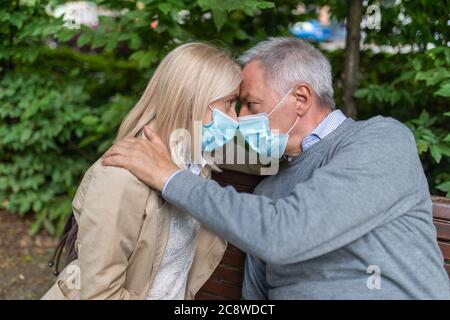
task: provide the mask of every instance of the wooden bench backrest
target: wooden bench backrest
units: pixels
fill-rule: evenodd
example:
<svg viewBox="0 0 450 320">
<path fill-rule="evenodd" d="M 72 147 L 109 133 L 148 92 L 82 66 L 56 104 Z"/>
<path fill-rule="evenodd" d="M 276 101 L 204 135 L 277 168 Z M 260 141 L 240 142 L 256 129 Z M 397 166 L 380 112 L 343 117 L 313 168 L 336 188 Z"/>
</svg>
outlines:
<svg viewBox="0 0 450 320">
<path fill-rule="evenodd" d="M 444 267 L 445 267 L 450 278 L 450 199 L 441 197 L 433 197 L 433 221 L 436 228 L 437 234 L 438 243 L 441 250 L 443 254 L 445 261 Z"/>
<path fill-rule="evenodd" d="M 245 257 L 245 253 L 229 243 L 228 247 L 223 258 L 218 267 L 210 278 L 196 295 L 196 299 L 215 300 L 234 299 L 238 300 L 241 299 L 241 294 Z M 436 229 L 439 246 L 446 260 L 445 267 L 450 278 L 450 199 L 439 197 L 433 197 L 433 218 Z M 225 171 L 222 173 L 217 173 L 213 174 L 213 179 L 223 186 L 232 185 L 238 192 L 252 192 L 254 188 L 264 177 L 251 175 L 230 171 Z"/>
</svg>

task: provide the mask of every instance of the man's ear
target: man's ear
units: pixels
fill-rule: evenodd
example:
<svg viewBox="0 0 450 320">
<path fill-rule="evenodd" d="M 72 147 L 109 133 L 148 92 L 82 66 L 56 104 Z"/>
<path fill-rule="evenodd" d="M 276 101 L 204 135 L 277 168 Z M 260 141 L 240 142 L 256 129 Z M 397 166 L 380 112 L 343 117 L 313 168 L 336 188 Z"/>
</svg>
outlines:
<svg viewBox="0 0 450 320">
<path fill-rule="evenodd" d="M 311 106 L 313 101 L 313 92 L 310 86 L 306 84 L 299 84 L 294 87 L 293 94 L 295 98 L 295 103 L 297 115 L 300 117 L 304 116 L 307 113 Z"/>
</svg>

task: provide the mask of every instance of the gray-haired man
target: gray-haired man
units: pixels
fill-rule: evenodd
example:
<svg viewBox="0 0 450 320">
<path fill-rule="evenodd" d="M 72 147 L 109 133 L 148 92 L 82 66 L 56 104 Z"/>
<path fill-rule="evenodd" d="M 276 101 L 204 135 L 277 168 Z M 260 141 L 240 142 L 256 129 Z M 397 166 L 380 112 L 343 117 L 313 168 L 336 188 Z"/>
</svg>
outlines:
<svg viewBox="0 0 450 320">
<path fill-rule="evenodd" d="M 120 142 L 106 153 L 103 164 L 125 167 L 150 186 L 161 191 L 166 200 L 191 214 L 202 223 L 248 253 L 243 296 L 247 299 L 340 299 L 450 298 L 449 280 L 443 267 L 443 259 L 438 247 L 431 212 L 431 201 L 427 184 L 411 132 L 399 122 L 390 118 L 376 117 L 366 121 L 353 121 L 334 108 L 331 69 L 328 61 L 318 50 L 302 41 L 291 38 L 272 38 L 251 49 L 240 59 L 243 66 L 243 82 L 241 86 L 241 116 L 264 113 L 269 114 L 270 128 L 290 135 L 282 156 L 285 160 L 278 173 L 265 179 L 256 189 L 254 194 L 240 194 L 231 188 L 223 188 L 213 181 L 207 181 L 186 171 L 181 171 L 172 163 L 167 149 L 157 135 L 146 129 L 149 141 L 138 139 Z M 124 158 L 124 151 L 130 148 L 141 149 L 133 156 Z"/>
</svg>

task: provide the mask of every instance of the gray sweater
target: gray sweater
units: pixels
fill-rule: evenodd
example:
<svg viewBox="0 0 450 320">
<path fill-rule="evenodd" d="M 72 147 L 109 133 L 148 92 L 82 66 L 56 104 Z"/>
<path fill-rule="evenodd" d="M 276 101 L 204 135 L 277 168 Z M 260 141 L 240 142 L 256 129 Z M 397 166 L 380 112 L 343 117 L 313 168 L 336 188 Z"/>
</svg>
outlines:
<svg viewBox="0 0 450 320">
<path fill-rule="evenodd" d="M 222 188 L 215 181 L 207 181 L 186 171 L 181 171 L 166 185 L 163 196 L 166 200 L 190 213 L 204 225 L 264 263 L 267 299 L 450 299 L 449 280 L 443 266 L 443 258 L 437 244 L 435 229 L 432 222 L 432 206 L 426 179 L 417 152 L 413 135 L 403 124 L 391 118 L 376 117 L 366 121 L 346 120 L 335 130 L 291 162 L 283 164 L 278 173 L 262 181 L 253 194 L 238 193 L 231 187 Z"/>
</svg>

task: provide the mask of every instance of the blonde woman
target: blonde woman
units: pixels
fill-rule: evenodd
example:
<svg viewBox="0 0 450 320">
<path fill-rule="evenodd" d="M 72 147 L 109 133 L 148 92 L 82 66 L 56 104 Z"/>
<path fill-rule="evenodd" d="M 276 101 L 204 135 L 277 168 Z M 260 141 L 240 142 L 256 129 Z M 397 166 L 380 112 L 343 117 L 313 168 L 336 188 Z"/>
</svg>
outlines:
<svg viewBox="0 0 450 320">
<path fill-rule="evenodd" d="M 99 159 L 86 173 L 73 200 L 73 215 L 55 252 L 57 281 L 42 299 L 192 299 L 216 268 L 226 249 L 226 242 L 203 227 L 191 216 L 179 211 L 163 200 L 158 193 L 145 185 L 127 170 L 113 167 L 103 167 Z M 193 161 L 196 136 L 201 141 L 203 150 L 210 151 L 219 147 L 231 139 L 237 127 L 235 105 L 241 80 L 240 69 L 230 57 L 219 49 L 203 43 L 189 43 L 181 46 L 169 53 L 157 68 L 142 97 L 124 120 L 119 130 L 117 140 L 129 137 L 141 137 L 144 126 L 148 125 L 163 138 L 170 150 L 175 164 L 208 178 L 215 163 L 206 154 L 197 161 Z M 58 271 L 59 258 L 64 247 L 66 247 L 68 264 L 59 275 Z"/>
</svg>

